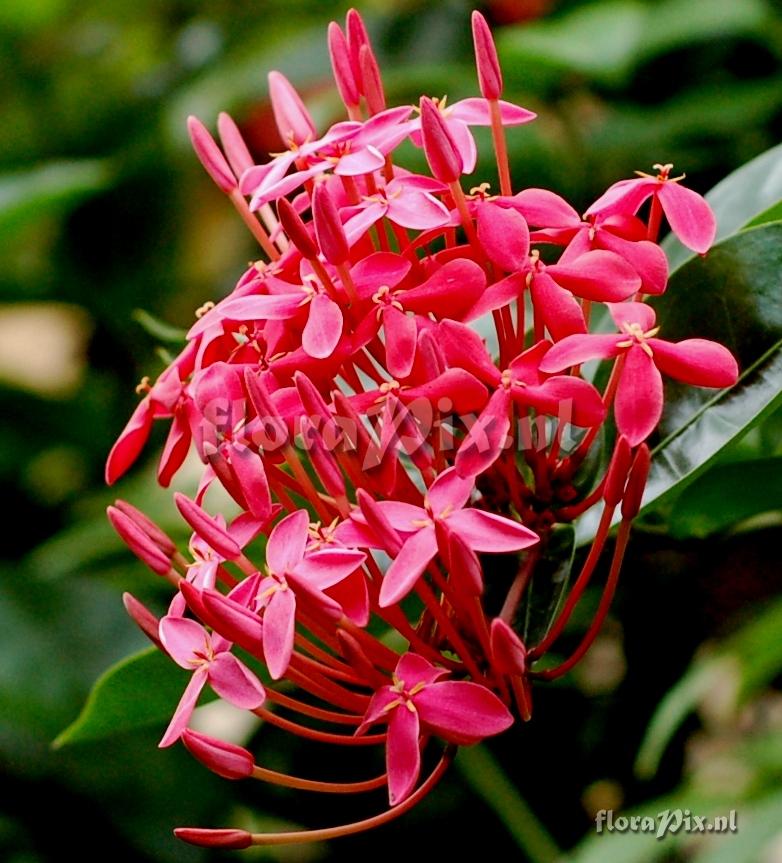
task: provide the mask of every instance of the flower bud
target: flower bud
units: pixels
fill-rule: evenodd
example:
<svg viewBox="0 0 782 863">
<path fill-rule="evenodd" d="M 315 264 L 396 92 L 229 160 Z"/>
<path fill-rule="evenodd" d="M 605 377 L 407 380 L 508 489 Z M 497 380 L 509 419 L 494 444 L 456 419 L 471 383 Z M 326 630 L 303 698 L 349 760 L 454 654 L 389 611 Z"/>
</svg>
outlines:
<svg viewBox="0 0 782 863">
<path fill-rule="evenodd" d="M 651 458 L 648 446 L 644 443 L 639 446 L 630 470 L 627 484 L 622 502 L 621 511 L 624 520 L 632 520 L 639 512 L 650 467 Z"/>
<path fill-rule="evenodd" d="M 344 103 L 348 108 L 357 106 L 360 100 L 360 95 L 352 64 L 347 40 L 342 30 L 336 22 L 330 22 L 328 29 L 328 45 L 333 73 L 337 88 Z"/>
<path fill-rule="evenodd" d="M 359 90 L 363 94 L 361 67 L 359 54 L 362 47 L 370 45 L 370 39 L 361 15 L 356 9 L 352 8 L 348 12 L 346 18 L 346 36 L 354 79 Z"/>
<path fill-rule="evenodd" d="M 298 93 L 285 76 L 275 70 L 268 73 L 269 94 L 275 119 L 279 133 L 286 146 L 293 143 L 299 146 L 310 140 L 316 139 L 317 134 L 316 129 L 313 121 Z"/>
<path fill-rule="evenodd" d="M 520 638 L 507 623 L 500 618 L 496 618 L 491 622 L 490 635 L 490 641 L 493 663 L 497 670 L 504 674 L 524 675 L 527 669 L 526 648 Z"/>
<path fill-rule="evenodd" d="M 438 108 L 430 98 L 423 96 L 420 101 L 421 119 L 421 126 L 424 151 L 432 173 L 436 179 L 444 183 L 450 184 L 458 181 L 462 172 L 462 160 L 457 147 Z"/>
<path fill-rule="evenodd" d="M 284 197 L 277 201 L 277 214 L 283 229 L 291 242 L 307 260 L 312 260 L 318 258 L 318 251 L 305 224 L 290 202 Z"/>
<path fill-rule="evenodd" d="M 621 435 L 616 444 L 613 455 L 606 474 L 603 495 L 605 502 L 610 506 L 617 506 L 622 499 L 629 469 L 631 465 L 632 454 L 628 439 Z"/>
<path fill-rule="evenodd" d="M 503 86 L 502 74 L 493 37 L 484 16 L 476 10 L 472 14 L 472 31 L 479 84 L 482 96 L 489 100 L 497 100 L 501 97 Z"/>
<path fill-rule="evenodd" d="M 191 115 L 187 121 L 188 130 L 194 150 L 206 171 L 215 183 L 224 193 L 229 194 L 237 187 L 237 181 L 223 154 L 206 128 L 196 117 Z"/>
<path fill-rule="evenodd" d="M 177 550 L 176 546 L 172 539 L 147 516 L 131 504 L 123 500 L 117 499 L 114 505 L 117 510 L 119 510 L 127 516 L 169 557 L 174 554 Z"/>
<path fill-rule="evenodd" d="M 131 551 L 155 573 L 164 576 L 168 574 L 171 569 L 171 563 L 170 559 L 131 518 L 113 506 L 108 506 L 107 512 L 108 517 L 115 530 Z"/>
<path fill-rule="evenodd" d="M 182 827 L 173 830 L 176 837 L 190 844 L 202 847 L 217 848 L 232 850 L 238 850 L 250 847 L 252 843 L 252 834 L 246 831 L 237 829 L 214 829 Z"/>
<path fill-rule="evenodd" d="M 318 243 L 327 261 L 335 267 L 345 263 L 349 257 L 349 246 L 338 210 L 325 184 L 321 183 L 315 187 L 312 200 L 312 208 L 315 231 Z"/>
<path fill-rule="evenodd" d="M 254 766 L 254 759 L 251 753 L 242 747 L 214 738 L 187 728 L 182 733 L 181 740 L 190 753 L 210 770 L 223 778 L 236 780 L 251 777 Z"/>
<path fill-rule="evenodd" d="M 155 644 L 163 650 L 158 634 L 159 630 L 159 620 L 145 605 L 128 592 L 124 592 L 122 598 L 124 606 L 128 614 L 146 636 Z"/>
<path fill-rule="evenodd" d="M 234 560 L 242 555 L 240 547 L 227 531 L 217 525 L 215 521 L 199 506 L 185 495 L 178 492 L 174 496 L 175 503 L 181 515 L 194 531 L 199 536 L 219 555 L 229 560 Z"/>
<path fill-rule="evenodd" d="M 370 45 L 365 43 L 359 51 L 359 61 L 361 73 L 362 86 L 369 114 L 374 115 L 385 110 L 386 106 L 385 95 L 378 63 Z"/>
<path fill-rule="evenodd" d="M 227 159 L 236 176 L 240 177 L 246 170 L 254 165 L 254 160 L 248 149 L 239 129 L 229 114 L 221 112 L 218 117 L 218 131 L 221 143 Z"/>
</svg>

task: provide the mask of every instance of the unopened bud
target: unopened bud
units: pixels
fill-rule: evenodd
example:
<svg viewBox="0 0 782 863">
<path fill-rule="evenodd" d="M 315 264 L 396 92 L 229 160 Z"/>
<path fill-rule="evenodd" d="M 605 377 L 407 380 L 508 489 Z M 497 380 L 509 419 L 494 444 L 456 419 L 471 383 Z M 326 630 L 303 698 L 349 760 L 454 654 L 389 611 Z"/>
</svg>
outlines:
<svg viewBox="0 0 782 863">
<path fill-rule="evenodd" d="M 229 194 L 237 187 L 237 180 L 223 154 L 206 128 L 196 117 L 191 115 L 187 121 L 188 130 L 194 150 L 203 166 L 213 181 L 224 193 Z"/>
<path fill-rule="evenodd" d="M 501 97 L 503 86 L 502 74 L 493 37 L 489 27 L 483 15 L 476 10 L 472 14 L 472 29 L 479 85 L 483 97 L 489 100 L 497 100 Z"/>
<path fill-rule="evenodd" d="M 450 184 L 458 181 L 462 172 L 462 159 L 457 147 L 448 129 L 445 121 L 439 109 L 430 98 L 423 96 L 420 101 L 421 119 L 421 126 L 424 151 L 432 173 L 436 179 L 444 183 Z"/>
<path fill-rule="evenodd" d="M 173 555 L 177 550 L 176 546 L 172 539 L 153 521 L 141 511 L 131 504 L 123 500 L 119 499 L 115 501 L 114 506 L 132 520 L 167 556 Z"/>
<path fill-rule="evenodd" d="M 251 776 L 255 765 L 253 756 L 249 751 L 241 747 L 206 735 L 187 728 L 182 733 L 181 740 L 190 753 L 210 770 L 223 778 L 237 780 Z"/>
<path fill-rule="evenodd" d="M 237 559 L 242 553 L 240 547 L 227 531 L 222 528 L 200 507 L 184 494 L 177 492 L 174 496 L 175 503 L 180 513 L 197 535 L 202 539 L 219 555 L 229 560 Z"/>
<path fill-rule="evenodd" d="M 269 94 L 273 111 L 278 130 L 283 141 L 287 145 L 293 143 L 299 146 L 316 137 L 316 129 L 314 123 L 301 98 L 295 89 L 284 75 L 276 71 L 272 71 L 268 73 Z"/>
<path fill-rule="evenodd" d="M 622 436 L 617 441 L 612 458 L 607 471 L 603 493 L 603 498 L 609 506 L 617 506 L 622 499 L 632 458 L 631 448 L 626 437 Z"/>
<path fill-rule="evenodd" d="M 106 509 L 108 517 L 116 532 L 132 552 L 154 572 L 159 575 L 167 575 L 171 569 L 171 560 L 132 519 L 115 507 L 110 506 Z"/>
<path fill-rule="evenodd" d="M 331 22 L 328 28 L 328 46 L 334 78 L 341 97 L 346 107 L 356 107 L 360 100 L 359 88 L 354 73 L 347 40 L 342 30 L 336 22 Z"/>
<path fill-rule="evenodd" d="M 221 143 L 227 159 L 236 176 L 240 177 L 246 170 L 254 165 L 254 160 L 250 153 L 238 127 L 229 114 L 221 112 L 218 117 L 218 131 Z"/>
<path fill-rule="evenodd" d="M 359 90 L 363 95 L 361 67 L 359 54 L 362 47 L 371 44 L 368 33 L 360 13 L 352 7 L 348 12 L 346 18 L 346 36 L 354 79 Z"/>
<path fill-rule="evenodd" d="M 315 260 L 318 256 L 318 251 L 312 238 L 305 224 L 291 203 L 284 197 L 277 201 L 277 212 L 279 220 L 290 241 L 307 260 Z"/>
<path fill-rule="evenodd" d="M 212 848 L 220 848 L 230 850 L 238 850 L 250 847 L 252 843 L 252 834 L 246 831 L 237 829 L 213 829 L 183 827 L 174 829 L 174 835 L 179 839 L 196 846 Z"/>
<path fill-rule="evenodd" d="M 335 203 L 325 184 L 321 183 L 315 187 L 312 200 L 312 208 L 315 231 L 318 243 L 327 261 L 335 267 L 345 263 L 349 257 L 350 250 L 341 219 Z"/>
<path fill-rule="evenodd" d="M 361 73 L 362 87 L 366 101 L 367 108 L 370 115 L 374 115 L 385 110 L 386 106 L 385 95 L 378 63 L 370 45 L 365 43 L 359 51 L 359 61 Z"/>
<path fill-rule="evenodd" d="M 490 635 L 490 641 L 493 663 L 496 669 L 502 673 L 506 674 L 525 675 L 527 668 L 527 651 L 522 641 L 510 626 L 500 618 L 496 618 L 491 622 Z"/>
<path fill-rule="evenodd" d="M 650 450 L 644 442 L 638 448 L 629 473 L 627 484 L 622 502 L 621 511 L 624 520 L 631 520 L 637 515 L 640 509 L 651 462 Z"/>
</svg>

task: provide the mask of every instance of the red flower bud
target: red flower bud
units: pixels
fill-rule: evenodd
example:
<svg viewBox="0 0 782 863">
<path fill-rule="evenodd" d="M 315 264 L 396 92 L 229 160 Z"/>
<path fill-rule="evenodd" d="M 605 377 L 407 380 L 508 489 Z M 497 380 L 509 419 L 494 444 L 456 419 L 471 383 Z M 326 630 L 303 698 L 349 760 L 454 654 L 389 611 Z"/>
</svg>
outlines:
<svg viewBox="0 0 782 863">
<path fill-rule="evenodd" d="M 128 502 L 119 499 L 115 501 L 114 506 L 128 517 L 168 556 L 172 555 L 178 550 L 172 539 L 147 516 L 142 512 Z"/>
<path fill-rule="evenodd" d="M 254 165 L 254 160 L 248 149 L 239 129 L 229 114 L 221 112 L 218 117 L 218 131 L 223 149 L 230 165 L 237 177 L 241 176 L 246 170 Z"/>
<path fill-rule="evenodd" d="M 358 105 L 360 98 L 359 88 L 354 73 L 347 40 L 342 30 L 336 22 L 330 22 L 328 30 L 328 46 L 334 78 L 342 100 L 347 107 L 354 107 Z"/>
<path fill-rule="evenodd" d="M 220 848 L 232 850 L 244 849 L 252 845 L 252 834 L 246 831 L 237 829 L 212 829 L 183 827 L 173 830 L 176 837 L 190 844 L 202 847 Z"/>
<path fill-rule="evenodd" d="M 603 498 L 609 506 L 615 506 L 619 504 L 623 496 L 628 473 L 631 465 L 632 453 L 627 437 L 620 436 L 616 444 L 612 458 L 607 471 L 603 493 Z"/>
<path fill-rule="evenodd" d="M 325 184 L 320 184 L 315 187 L 313 195 L 312 206 L 314 224 L 316 236 L 320 247 L 326 260 L 334 266 L 338 266 L 346 262 L 349 257 L 349 247 L 342 223 L 336 206 Z"/>
<path fill-rule="evenodd" d="M 359 51 L 359 60 L 361 75 L 362 87 L 370 115 L 374 115 L 383 111 L 386 107 L 385 95 L 378 63 L 370 45 L 365 43 Z"/>
<path fill-rule="evenodd" d="M 132 519 L 115 507 L 111 506 L 107 508 L 107 516 L 115 530 L 131 551 L 154 572 L 159 575 L 167 575 L 171 568 L 171 562 L 169 558 Z"/>
<path fill-rule="evenodd" d="M 199 536 L 217 553 L 228 560 L 235 560 L 242 555 L 241 549 L 234 539 L 223 529 L 199 506 L 185 495 L 178 492 L 174 495 L 175 503 L 180 513 L 194 531 Z"/>
<path fill-rule="evenodd" d="M 644 443 L 640 445 L 630 470 L 627 485 L 622 502 L 621 510 L 623 519 L 628 520 L 634 519 L 640 509 L 644 490 L 650 467 L 651 458 L 648 446 Z"/>
<path fill-rule="evenodd" d="M 223 778 L 237 780 L 251 776 L 255 765 L 253 755 L 244 748 L 206 735 L 187 728 L 182 733 L 181 740 L 190 753 L 210 770 Z"/>
<path fill-rule="evenodd" d="M 292 205 L 286 198 L 282 197 L 277 201 L 277 214 L 283 229 L 291 242 L 308 261 L 318 258 L 318 251 L 306 226 L 301 218 Z"/>
</svg>

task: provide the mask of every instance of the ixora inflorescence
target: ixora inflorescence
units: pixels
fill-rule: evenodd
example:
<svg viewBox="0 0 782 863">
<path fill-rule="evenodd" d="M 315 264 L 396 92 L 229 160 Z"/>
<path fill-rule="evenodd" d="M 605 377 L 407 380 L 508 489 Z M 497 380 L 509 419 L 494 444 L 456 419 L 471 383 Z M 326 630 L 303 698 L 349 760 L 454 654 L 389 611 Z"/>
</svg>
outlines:
<svg viewBox="0 0 782 863">
<path fill-rule="evenodd" d="M 737 382 L 737 364 L 728 350 L 711 340 L 665 341 L 644 298 L 665 292 L 669 267 L 656 239 L 664 216 L 683 244 L 703 255 L 714 240 L 715 220 L 705 200 L 670 176 L 671 165 L 614 185 L 581 217 L 564 199 L 541 188 L 512 191 L 505 128 L 533 121 L 534 113 L 502 100 L 502 76 L 491 34 L 479 12 L 472 17 L 480 96 L 454 103 L 422 97 L 419 106 L 387 107 L 380 72 L 362 20 L 352 9 L 344 31 L 334 22 L 327 32 L 334 74 L 348 117 L 320 135 L 299 95 L 280 73 L 270 73 L 270 97 L 285 151 L 256 166 L 231 118 L 221 115 L 218 125 L 222 149 L 195 117 L 189 127 L 196 154 L 257 239 L 266 257 L 246 270 L 229 298 L 203 306 L 185 348 L 155 382 L 142 385 L 143 398 L 109 456 L 106 480 L 113 483 L 137 458 L 156 419 L 172 419 L 158 478 L 166 486 L 193 447 L 205 466 L 195 499 L 176 494 L 176 506 L 194 532 L 187 557 L 141 512 L 123 501 L 108 510 L 111 522 L 131 549 L 176 591 L 162 619 L 126 594 L 127 611 L 157 646 L 193 674 L 160 745 L 182 742 L 208 768 L 229 779 L 253 777 L 304 790 L 345 794 L 388 788 L 389 808 L 371 819 L 319 830 L 259 835 L 236 829 L 178 828 L 177 836 L 194 844 L 230 848 L 331 838 L 364 830 L 400 816 L 433 789 L 459 746 L 475 743 L 532 715 L 531 680 L 561 677 L 588 651 L 608 611 L 649 469 L 648 439 L 663 413 L 662 374 L 694 386 L 724 388 Z M 200 691 L 208 684 L 220 697 L 282 728 L 324 745 L 385 746 L 386 773 L 355 783 L 313 781 L 267 770 L 247 750 L 188 728 Z M 559 611 L 537 642 L 525 644 L 516 625 L 532 579 L 556 530 L 595 506 L 602 511 L 591 548 Z M 557 641 L 598 565 L 614 521 L 619 522 L 603 593 L 592 622 L 573 654 L 556 665 L 534 666 Z M 499 178 L 499 196 L 484 182 L 465 192 L 462 182 L 476 167 L 475 124 L 491 128 Z M 416 175 L 395 162 L 394 153 L 408 139 L 423 149 L 432 175 Z M 490 587 L 493 555 L 514 559 L 515 575 L 500 602 Z M 219 483 L 239 507 L 230 517 L 207 514 L 206 497 Z M 614 436 L 601 476 L 585 485 L 580 472 L 587 458 Z M 611 364 L 602 392 L 582 374 L 582 364 L 595 359 Z M 616 329 L 590 332 L 595 304 L 605 304 Z M 480 320 L 493 321 L 497 354 L 471 324 Z M 440 748 L 432 770 L 422 776 L 423 750 Z M 261 534 L 268 538 L 260 555 L 252 544 Z M 646 222 L 635 214 L 650 200 Z"/>
</svg>

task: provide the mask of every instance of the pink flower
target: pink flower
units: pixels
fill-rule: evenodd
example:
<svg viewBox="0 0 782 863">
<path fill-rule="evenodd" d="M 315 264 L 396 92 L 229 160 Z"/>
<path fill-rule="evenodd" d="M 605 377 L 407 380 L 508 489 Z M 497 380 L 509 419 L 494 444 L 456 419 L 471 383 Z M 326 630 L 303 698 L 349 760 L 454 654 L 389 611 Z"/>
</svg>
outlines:
<svg viewBox="0 0 782 863">
<path fill-rule="evenodd" d="M 210 635 L 205 628 L 195 621 L 177 616 L 161 618 L 159 630 L 160 639 L 166 651 L 177 664 L 193 673 L 159 746 L 168 747 L 179 738 L 187 726 L 201 691 L 208 681 L 218 695 L 238 707 L 251 710 L 260 706 L 265 699 L 265 691 L 257 677 L 239 660 L 230 653 L 230 642 L 218 635 Z"/>
<path fill-rule="evenodd" d="M 400 658 L 394 673 L 392 685 L 382 686 L 373 696 L 357 734 L 361 734 L 378 721 L 388 721 L 386 758 L 390 804 L 395 806 L 408 797 L 415 787 L 420 771 L 420 748 L 419 735 L 423 732 L 433 733 L 452 743 L 469 745 L 505 730 L 513 723 L 513 717 L 497 696 L 485 687 L 473 682 L 442 680 L 449 672 L 433 665 L 419 655 L 407 653 Z"/>
<path fill-rule="evenodd" d="M 658 424 L 663 409 L 663 390 L 661 372 L 685 383 L 698 386 L 719 388 L 732 386 L 738 378 L 738 367 L 732 354 L 720 344 L 702 339 L 688 339 L 675 344 L 656 338 L 655 313 L 650 307 L 641 303 L 608 304 L 613 319 L 622 332 L 617 335 L 588 334 L 568 336 L 553 346 L 539 365 L 544 372 L 557 372 L 593 359 L 606 359 L 622 356 L 623 362 L 616 390 L 615 416 L 618 429 L 633 447 L 645 440 Z"/>
<path fill-rule="evenodd" d="M 586 215 L 634 214 L 647 199 L 653 196 L 658 200 L 674 233 L 684 245 L 701 254 L 705 254 L 713 243 L 716 232 L 716 222 L 713 212 L 701 195 L 679 184 L 683 176 L 675 178 L 669 176 L 673 164 L 655 164 L 654 169 L 658 171 L 656 176 L 639 173 L 639 178 L 620 181 L 611 186 L 587 211 Z"/>
</svg>

